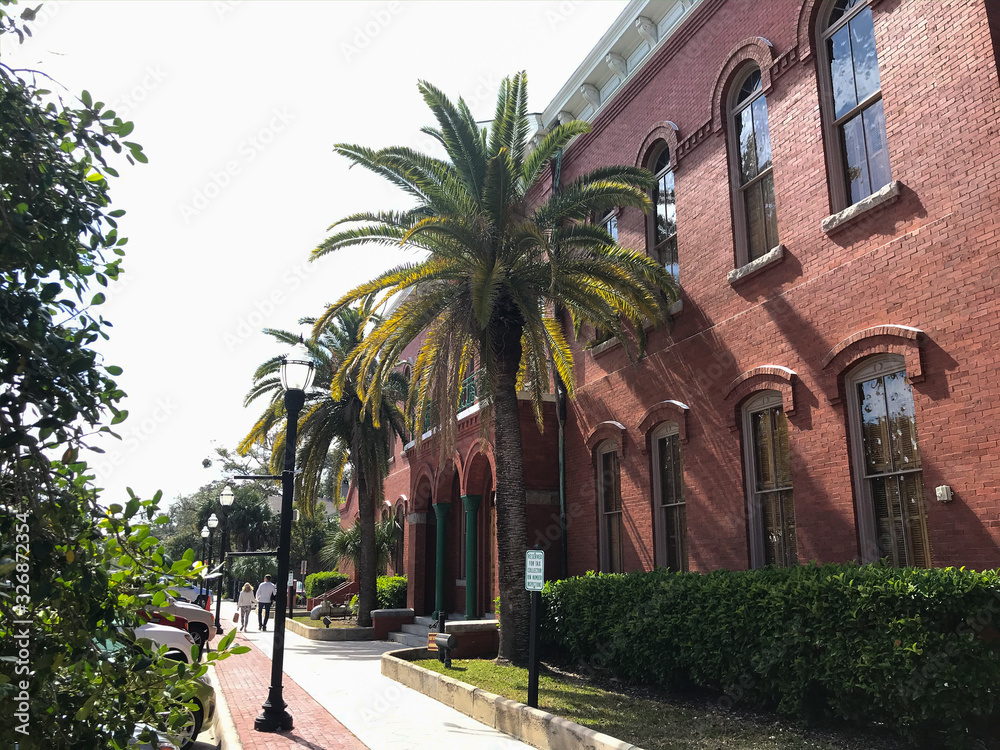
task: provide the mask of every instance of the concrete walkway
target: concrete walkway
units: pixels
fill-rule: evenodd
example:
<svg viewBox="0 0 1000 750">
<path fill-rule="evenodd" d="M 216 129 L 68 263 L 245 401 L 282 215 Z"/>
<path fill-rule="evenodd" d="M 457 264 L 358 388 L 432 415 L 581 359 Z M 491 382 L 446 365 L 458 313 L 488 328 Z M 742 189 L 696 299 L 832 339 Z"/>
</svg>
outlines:
<svg viewBox="0 0 1000 750">
<path fill-rule="evenodd" d="M 480 750 L 531 750 L 529 746 L 478 722 L 424 695 L 381 675 L 380 658 L 384 652 L 397 649 L 399 644 L 378 641 L 364 642 L 313 641 L 286 631 L 285 642 L 284 673 L 367 747 L 373 750 L 436 750 L 449 747 L 470 748 Z M 267 696 L 268 672 L 264 679 L 265 687 L 259 696 L 245 694 L 243 689 L 222 685 L 234 719 L 238 724 L 247 724 L 247 717 L 238 717 L 234 704 L 251 706 L 254 717 Z M 257 632 L 255 617 L 252 613 L 249 632 L 239 634 L 239 639 L 255 647 L 266 657 L 269 671 L 273 631 Z M 222 610 L 227 633 L 236 605 L 223 601 Z M 295 723 L 294 734 L 298 734 L 302 724 L 286 694 Z M 314 740 L 303 745 L 311 750 L 325 750 L 324 743 Z M 233 656 L 219 667 L 224 671 L 227 664 L 256 654 Z M 237 726 L 242 738 L 248 727 Z M 346 744 L 331 744 L 330 748 L 352 746 Z M 251 715 L 248 732 L 267 737 L 253 732 Z"/>
</svg>

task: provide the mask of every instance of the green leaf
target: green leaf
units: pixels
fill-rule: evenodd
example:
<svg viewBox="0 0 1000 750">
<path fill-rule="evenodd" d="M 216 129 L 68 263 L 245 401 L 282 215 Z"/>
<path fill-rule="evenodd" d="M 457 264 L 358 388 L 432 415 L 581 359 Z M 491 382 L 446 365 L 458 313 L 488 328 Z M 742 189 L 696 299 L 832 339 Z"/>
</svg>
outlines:
<svg viewBox="0 0 1000 750">
<path fill-rule="evenodd" d="M 95 691 L 85 702 L 78 711 L 75 716 L 75 721 L 85 721 L 89 716 L 93 709 L 95 703 L 100 692 Z"/>
<path fill-rule="evenodd" d="M 106 367 L 108 373 L 113 376 L 117 376 L 122 375 L 123 371 L 121 367 L 115 365 L 111 365 Z"/>
<path fill-rule="evenodd" d="M 81 99 L 86 107 L 90 108 L 92 106 L 93 102 L 92 98 L 90 94 L 87 90 L 83 90 L 81 95 Z"/>
<path fill-rule="evenodd" d="M 104 303 L 107 297 L 102 293 L 98 293 L 94 295 L 91 301 L 91 305 L 99 305 Z"/>
<path fill-rule="evenodd" d="M 89 182 L 100 182 L 104 180 L 104 177 L 99 173 L 95 172 L 90 174 L 85 178 Z"/>
</svg>

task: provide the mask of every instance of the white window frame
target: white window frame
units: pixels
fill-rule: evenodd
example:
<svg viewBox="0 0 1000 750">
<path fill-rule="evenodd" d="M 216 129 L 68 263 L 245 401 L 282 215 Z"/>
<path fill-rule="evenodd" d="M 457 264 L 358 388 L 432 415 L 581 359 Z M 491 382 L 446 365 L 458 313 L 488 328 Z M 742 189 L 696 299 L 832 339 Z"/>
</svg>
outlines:
<svg viewBox="0 0 1000 750">
<path fill-rule="evenodd" d="M 747 521 L 749 532 L 749 540 L 751 568 L 762 568 L 766 563 L 763 539 L 764 528 L 757 496 L 759 494 L 756 488 L 756 458 L 754 450 L 754 438 L 751 416 L 755 413 L 776 407 L 784 408 L 782 393 L 776 391 L 769 390 L 760 392 L 745 403 L 742 409 L 743 453 L 744 477 L 747 502 Z"/>
<path fill-rule="evenodd" d="M 837 213 L 853 205 L 851 199 L 844 154 L 845 147 L 841 133 L 841 124 L 883 99 L 881 81 L 879 91 L 857 105 L 838 120 L 835 115 L 833 88 L 830 66 L 831 62 L 827 47 L 828 40 L 854 17 L 870 6 L 870 0 L 860 2 L 846 13 L 831 27 L 829 22 L 836 0 L 827 0 L 818 16 L 815 32 L 817 66 L 823 133 L 833 212 Z M 890 158 L 889 164 L 891 185 L 892 162 Z M 886 148 L 888 148 L 888 137 L 886 132 Z M 876 59 L 878 56 L 878 49 L 876 44 Z M 876 194 L 877 189 L 869 194 Z"/>
<path fill-rule="evenodd" d="M 681 501 L 665 506 L 662 501 L 661 471 L 662 457 L 660 453 L 659 441 L 664 438 L 679 437 L 679 426 L 673 422 L 665 422 L 656 428 L 650 435 L 653 462 L 652 471 L 654 538 L 655 547 L 654 556 L 656 564 L 662 567 L 667 567 L 666 528 L 664 517 L 664 509 L 684 506 L 685 516 L 685 537 L 683 543 L 683 552 L 682 571 L 688 571 L 688 561 L 686 531 L 686 499 L 684 489 L 683 451 L 681 451 L 680 481 L 681 493 Z"/>
<path fill-rule="evenodd" d="M 599 555 L 601 572 L 624 572 L 624 509 L 621 494 L 621 457 L 616 440 L 607 440 L 600 444 L 595 451 L 596 489 L 599 536 Z M 615 483 L 617 489 L 619 510 L 617 512 L 621 519 L 619 526 L 619 548 L 621 555 L 620 570 L 612 570 L 610 558 L 610 546 L 608 537 L 606 517 L 610 514 L 605 511 L 604 483 L 602 475 L 604 456 L 611 453 L 616 454 L 616 465 L 618 472 Z"/>
<path fill-rule="evenodd" d="M 860 553 L 862 563 L 871 563 L 880 559 L 878 543 L 878 530 L 873 497 L 866 471 L 860 409 L 857 394 L 858 385 L 874 378 L 907 370 L 904 356 L 893 354 L 885 354 L 869 358 L 849 372 L 845 378 L 845 384 L 850 440 L 850 456 L 851 462 Z M 923 494 L 925 502 L 928 496 L 925 489 Z"/>
</svg>

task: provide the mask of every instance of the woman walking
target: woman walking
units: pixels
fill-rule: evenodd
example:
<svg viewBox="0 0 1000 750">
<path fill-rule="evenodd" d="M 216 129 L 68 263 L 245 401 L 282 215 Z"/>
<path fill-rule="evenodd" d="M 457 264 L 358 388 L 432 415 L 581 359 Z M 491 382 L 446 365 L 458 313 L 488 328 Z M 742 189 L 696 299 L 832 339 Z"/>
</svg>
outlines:
<svg viewBox="0 0 1000 750">
<path fill-rule="evenodd" d="M 253 590 L 253 586 L 247 581 L 242 588 L 238 598 L 238 605 L 241 619 L 240 630 L 246 631 L 250 612 L 256 605 L 256 600 Z"/>
</svg>

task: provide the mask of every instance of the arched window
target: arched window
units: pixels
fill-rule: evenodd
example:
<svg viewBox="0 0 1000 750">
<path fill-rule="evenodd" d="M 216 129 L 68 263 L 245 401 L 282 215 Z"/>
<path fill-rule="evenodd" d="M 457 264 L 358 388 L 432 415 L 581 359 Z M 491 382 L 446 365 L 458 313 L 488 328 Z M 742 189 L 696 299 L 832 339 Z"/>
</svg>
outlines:
<svg viewBox="0 0 1000 750">
<path fill-rule="evenodd" d="M 659 426 L 651 435 L 653 455 L 654 536 L 656 545 L 656 563 L 675 571 L 686 571 L 688 567 L 686 540 L 686 510 L 684 494 L 680 439 L 678 425 L 671 421 Z"/>
<path fill-rule="evenodd" d="M 613 573 L 624 572 L 623 557 L 623 525 L 620 480 L 620 470 L 617 444 L 611 439 L 600 444 L 596 451 L 597 463 L 597 481 L 599 520 L 600 567 L 602 572 Z"/>
<path fill-rule="evenodd" d="M 405 512 L 402 504 L 398 504 L 395 509 L 394 518 L 395 529 L 394 527 L 395 536 L 392 553 L 392 562 L 393 570 L 396 575 L 405 575 L 404 538 L 405 530 L 404 526 L 405 520 Z"/>
<path fill-rule="evenodd" d="M 736 245 L 737 267 L 759 258 L 779 245 L 767 106 L 763 91 L 760 69 L 748 66 L 733 88 L 730 111 L 730 148 L 734 203 L 734 223 Z"/>
<path fill-rule="evenodd" d="M 819 17 L 818 52 L 824 119 L 834 207 L 838 211 L 863 199 L 890 183 L 891 175 L 887 145 L 885 117 L 882 98 L 872 11 L 866 0 L 834 0 Z"/>
<path fill-rule="evenodd" d="M 922 463 L 918 444 L 912 387 L 908 381 L 903 358 L 897 355 L 885 355 L 867 360 L 847 376 L 846 386 L 856 493 L 859 499 L 859 532 L 864 563 L 882 559 L 895 566 L 930 567 L 931 563 L 922 479 Z"/>
<path fill-rule="evenodd" d="M 679 283 L 679 265 L 677 243 L 677 227 L 673 165 L 671 163 L 669 150 L 665 145 L 651 166 L 656 181 L 650 196 L 654 209 L 649 219 L 649 239 L 650 255 L 658 259 Z"/>
<path fill-rule="evenodd" d="M 617 210 L 612 210 L 597 222 L 612 238 L 616 244 L 619 238 L 618 231 L 618 221 Z"/>
<path fill-rule="evenodd" d="M 783 411 L 781 394 L 776 391 L 764 391 L 749 401 L 743 408 L 744 456 L 748 503 L 748 515 L 751 561 L 753 568 L 769 565 L 786 566 L 797 564 L 797 545 L 792 488 L 788 421 Z"/>
</svg>

